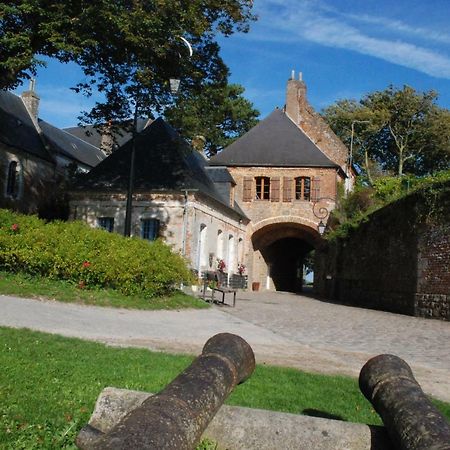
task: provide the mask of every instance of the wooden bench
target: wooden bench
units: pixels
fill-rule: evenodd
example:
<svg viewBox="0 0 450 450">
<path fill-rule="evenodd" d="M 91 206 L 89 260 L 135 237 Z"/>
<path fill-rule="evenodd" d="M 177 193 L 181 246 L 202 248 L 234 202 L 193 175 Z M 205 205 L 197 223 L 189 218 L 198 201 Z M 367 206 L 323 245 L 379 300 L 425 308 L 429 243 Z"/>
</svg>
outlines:
<svg viewBox="0 0 450 450">
<path fill-rule="evenodd" d="M 211 300 L 214 302 L 215 291 L 222 294 L 221 303 L 225 305 L 225 298 L 226 294 L 233 294 L 233 301 L 232 305 L 234 308 L 236 301 L 236 290 L 228 286 L 228 280 L 227 274 L 223 272 L 218 271 L 216 272 L 206 272 L 204 278 L 203 297 L 206 301 L 206 291 L 208 287 L 212 290 L 212 295 Z"/>
</svg>

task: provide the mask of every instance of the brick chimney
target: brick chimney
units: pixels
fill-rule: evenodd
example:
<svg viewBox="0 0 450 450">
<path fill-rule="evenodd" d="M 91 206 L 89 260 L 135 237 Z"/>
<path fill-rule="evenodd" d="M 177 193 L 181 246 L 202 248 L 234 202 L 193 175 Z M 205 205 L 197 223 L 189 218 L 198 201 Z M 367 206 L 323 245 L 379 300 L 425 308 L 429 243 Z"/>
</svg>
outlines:
<svg viewBox="0 0 450 450">
<path fill-rule="evenodd" d="M 35 78 L 30 79 L 29 89 L 21 94 L 21 98 L 27 109 L 32 118 L 37 121 L 38 117 L 38 111 L 40 99 L 38 95 L 36 94 L 35 89 Z"/>
<path fill-rule="evenodd" d="M 307 89 L 305 84 L 302 79 L 302 72 L 299 73 L 298 79 L 295 79 L 295 73 L 293 70 L 291 77 L 287 83 L 285 112 L 288 116 L 311 140 L 327 157 L 340 166 L 345 172 L 348 155 L 348 150 L 335 134 L 324 120 L 314 109 L 309 103 L 306 96 Z"/>
<path fill-rule="evenodd" d="M 302 74 L 303 73 L 299 72 L 298 80 L 295 79 L 295 73 L 296 72 L 292 71 L 292 75 L 287 84 L 285 113 L 291 118 L 291 120 L 299 126 L 304 120 L 304 112 L 307 104 L 306 95 L 306 86 L 302 79 Z"/>
</svg>

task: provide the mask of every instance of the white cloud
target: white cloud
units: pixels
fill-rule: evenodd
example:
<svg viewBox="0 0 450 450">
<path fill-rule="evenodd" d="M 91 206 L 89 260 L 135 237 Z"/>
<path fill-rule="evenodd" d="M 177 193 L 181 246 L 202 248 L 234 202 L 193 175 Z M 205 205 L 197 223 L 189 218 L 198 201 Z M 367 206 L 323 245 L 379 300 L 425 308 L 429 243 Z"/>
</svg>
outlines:
<svg viewBox="0 0 450 450">
<path fill-rule="evenodd" d="M 274 0 L 270 1 L 263 0 L 259 1 L 259 14 L 261 18 L 261 28 L 254 37 L 258 40 L 263 40 L 275 42 L 300 42 L 305 40 L 321 45 L 349 50 L 379 58 L 389 62 L 413 69 L 435 77 L 450 78 L 450 57 L 432 49 L 417 45 L 411 40 L 406 41 L 392 38 L 380 38 L 370 34 L 365 30 L 360 30 L 356 26 L 349 24 L 344 15 L 335 14 L 331 8 L 319 1 L 309 0 Z M 428 30 L 418 29 L 399 22 L 385 20 L 386 28 L 391 28 L 397 25 L 412 34 L 426 34 Z M 370 20 L 377 23 L 381 22 L 381 18 L 373 16 Z M 368 22 L 369 16 L 360 16 L 361 22 Z M 273 13 L 274 9 L 278 9 L 278 14 Z M 446 39 L 446 35 L 442 34 L 441 39 Z"/>
<path fill-rule="evenodd" d="M 343 14 L 342 16 L 356 21 L 359 23 L 363 23 L 376 25 L 390 31 L 417 37 L 427 40 L 443 43 L 450 43 L 450 34 L 438 31 L 409 25 L 399 20 L 393 20 L 385 17 L 377 16 L 370 16 L 365 14 L 361 15 L 351 14 Z"/>
</svg>

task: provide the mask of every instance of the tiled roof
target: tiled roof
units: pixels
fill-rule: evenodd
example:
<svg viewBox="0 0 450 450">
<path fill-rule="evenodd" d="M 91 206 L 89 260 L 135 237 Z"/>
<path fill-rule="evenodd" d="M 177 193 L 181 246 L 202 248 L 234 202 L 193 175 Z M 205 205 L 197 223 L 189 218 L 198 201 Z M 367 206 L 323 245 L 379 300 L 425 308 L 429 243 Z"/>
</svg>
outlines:
<svg viewBox="0 0 450 450">
<path fill-rule="evenodd" d="M 221 152 L 210 159 L 210 165 L 229 166 L 261 166 L 284 167 L 339 167 L 328 158 L 309 138 L 300 128 L 291 121 L 283 111 L 276 109 L 265 119 Z"/>
</svg>

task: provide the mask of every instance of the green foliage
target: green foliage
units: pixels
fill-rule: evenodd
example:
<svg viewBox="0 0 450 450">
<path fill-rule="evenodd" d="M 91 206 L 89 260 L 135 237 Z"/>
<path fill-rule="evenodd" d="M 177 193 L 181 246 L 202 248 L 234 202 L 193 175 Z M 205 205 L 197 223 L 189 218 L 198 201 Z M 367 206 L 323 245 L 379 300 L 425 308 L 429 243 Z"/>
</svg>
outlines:
<svg viewBox="0 0 450 450">
<path fill-rule="evenodd" d="M 175 128 L 196 147 L 198 143 L 208 156 L 214 155 L 256 125 L 259 112 L 253 108 L 252 104 L 242 96 L 244 89 L 241 85 L 229 84 L 225 81 L 218 83 L 205 82 L 200 88 L 193 91 L 182 90 L 178 95 L 175 105 L 165 110 L 165 117 L 171 125 Z"/>
<path fill-rule="evenodd" d="M 450 170 L 445 170 L 428 177 L 417 177 L 410 175 L 400 177 L 380 177 L 374 180 L 373 186 L 357 186 L 354 191 L 345 196 L 342 191 L 338 195 L 338 207 L 332 212 L 327 226 L 332 230 L 327 235 L 327 239 L 333 239 L 346 237 L 352 230 L 358 227 L 361 222 L 368 220 L 369 214 L 411 193 L 420 191 L 421 195 L 426 197 L 426 207 L 428 211 L 428 215 L 438 214 L 438 208 L 435 204 L 443 205 L 443 201 L 435 199 L 442 196 L 442 185 L 446 182 L 450 181 Z"/>
<path fill-rule="evenodd" d="M 351 100 L 340 100 L 323 111 L 324 117 L 339 137 L 350 147 L 353 140 L 353 160 L 362 169 L 363 175 L 369 184 L 382 172 L 401 176 L 406 173 L 420 176 L 450 168 L 450 111 L 436 106 L 437 93 L 433 91 L 419 93 L 407 85 L 400 89 L 390 86 L 384 90 L 368 94 L 359 101 Z"/>
<path fill-rule="evenodd" d="M 140 294 L 150 297 L 166 295 L 173 291 L 178 284 L 191 282 L 191 275 L 185 261 L 160 240 L 150 242 L 136 238 L 125 238 L 117 234 L 91 228 L 80 222 L 57 222 L 45 223 L 34 216 L 19 215 L 7 210 L 0 210 L 0 268 L 13 272 L 21 272 L 50 278 L 56 280 L 67 280 L 82 288 L 104 287 L 116 289 L 127 295 Z"/>
<path fill-rule="evenodd" d="M 37 67 L 46 64 L 39 58 L 46 57 L 55 58 L 62 62 L 73 62 L 79 65 L 84 73 L 83 80 L 73 89 L 88 96 L 97 90 L 105 100 L 97 103 L 91 112 L 82 117 L 84 121 L 91 122 L 121 121 L 132 116 L 132 101 L 139 97 L 139 108 L 147 114 L 151 111 L 159 110 L 171 101 L 168 79 L 181 77 L 185 85 L 198 85 L 205 79 L 221 79 L 227 69 L 219 55 L 219 47 L 215 39 L 217 32 L 228 36 L 236 30 L 247 31 L 249 23 L 254 17 L 251 12 L 253 2 L 249 0 L 193 0 L 175 3 L 169 0 L 128 1 L 124 0 L 97 0 L 93 2 L 70 0 L 57 2 L 48 0 L 9 0 L 0 4 L 0 88 L 12 88 L 36 72 Z M 189 52 L 181 37 L 187 38 L 194 48 L 194 55 L 189 58 Z"/>
</svg>

